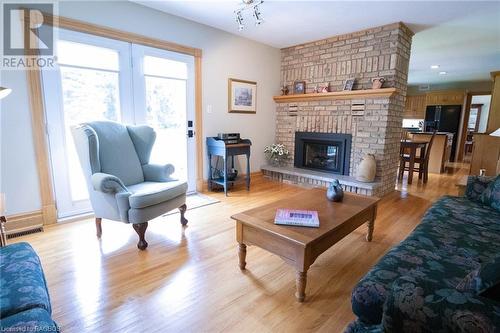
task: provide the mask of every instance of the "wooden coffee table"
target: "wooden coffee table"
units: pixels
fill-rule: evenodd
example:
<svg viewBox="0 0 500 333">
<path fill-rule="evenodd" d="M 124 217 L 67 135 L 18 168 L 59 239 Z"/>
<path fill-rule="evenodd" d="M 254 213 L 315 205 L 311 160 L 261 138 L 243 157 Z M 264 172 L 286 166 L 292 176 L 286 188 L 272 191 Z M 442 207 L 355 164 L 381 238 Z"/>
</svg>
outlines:
<svg viewBox="0 0 500 333">
<path fill-rule="evenodd" d="M 367 223 L 368 230 L 366 240 L 371 241 L 375 222 L 378 198 L 346 193 L 342 203 L 336 203 L 328 201 L 324 189 L 314 188 L 300 193 L 291 197 L 233 215 L 232 219 L 236 220 L 236 233 L 239 251 L 239 268 L 244 271 L 246 264 L 246 251 L 247 245 L 254 245 L 280 256 L 284 261 L 296 268 L 296 297 L 300 303 L 305 300 L 305 292 L 307 277 L 307 272 L 318 256 L 363 224 Z M 315 228 L 274 225 L 275 212 L 279 208 L 314 210 L 318 211 L 320 223 L 320 228 Z"/>
</svg>

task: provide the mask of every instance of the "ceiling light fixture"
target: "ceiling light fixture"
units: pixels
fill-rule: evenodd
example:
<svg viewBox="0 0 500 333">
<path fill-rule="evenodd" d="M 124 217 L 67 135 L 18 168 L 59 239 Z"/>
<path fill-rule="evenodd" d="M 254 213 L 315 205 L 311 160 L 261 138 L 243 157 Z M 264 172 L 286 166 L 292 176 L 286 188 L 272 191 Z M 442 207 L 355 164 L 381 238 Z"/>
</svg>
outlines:
<svg viewBox="0 0 500 333">
<path fill-rule="evenodd" d="M 433 69 L 439 69 L 440 67 L 440 65 L 431 65 L 430 68 Z"/>
<path fill-rule="evenodd" d="M 253 15 L 255 19 L 255 25 L 257 26 L 262 24 L 263 22 L 263 20 L 259 9 L 257 5 L 255 6 L 254 7 L 254 11 Z"/>
<path fill-rule="evenodd" d="M 244 29 L 244 25 L 243 18 L 241 11 L 238 11 L 236 14 L 236 21 L 238 24 L 238 31 L 242 31 Z"/>
<path fill-rule="evenodd" d="M 440 73 L 439 71 L 439 75 L 445 75 L 449 74 L 445 71 L 441 71 Z"/>
<path fill-rule="evenodd" d="M 234 11 L 236 17 L 235 19 L 238 25 L 238 30 L 241 31 L 245 28 L 243 16 L 243 12 L 247 10 L 253 10 L 253 16 L 255 20 L 255 25 L 257 26 L 261 25 L 264 21 L 261 14 L 260 10 L 259 5 L 263 4 L 264 0 L 242 0 L 242 6 L 238 10 Z"/>
</svg>

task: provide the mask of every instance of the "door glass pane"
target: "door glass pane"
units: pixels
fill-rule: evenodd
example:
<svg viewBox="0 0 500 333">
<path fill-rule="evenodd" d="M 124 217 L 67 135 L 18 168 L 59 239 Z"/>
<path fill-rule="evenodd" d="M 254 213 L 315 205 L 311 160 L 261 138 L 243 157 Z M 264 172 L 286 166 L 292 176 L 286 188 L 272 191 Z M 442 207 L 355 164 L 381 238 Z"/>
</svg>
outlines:
<svg viewBox="0 0 500 333">
<path fill-rule="evenodd" d="M 92 69 L 85 69 L 73 67 L 60 66 L 62 89 L 64 116 L 64 134 L 66 145 L 66 154 L 68 169 L 68 178 L 71 191 L 71 196 L 73 201 L 78 201 L 88 199 L 88 193 L 86 184 L 76 152 L 71 132 L 71 126 L 77 125 L 84 122 L 99 120 L 109 120 L 120 121 L 119 77 L 119 73 Z"/>
<path fill-rule="evenodd" d="M 186 63 L 168 59 L 150 56 L 144 56 L 144 73 L 145 75 L 166 77 L 170 78 L 187 79 L 188 75 L 188 67 Z"/>
<path fill-rule="evenodd" d="M 118 71 L 119 69 L 119 57 L 118 52 L 110 49 L 68 41 L 61 40 L 57 42 L 57 49 L 58 63 L 61 65 L 68 65 Z"/>
<path fill-rule="evenodd" d="M 153 150 L 151 158 L 152 163 L 172 163 L 176 170 L 174 176 L 179 179 L 187 180 L 187 150 L 186 127 L 186 97 L 186 81 L 180 80 L 145 76 L 147 119 L 147 123 L 154 128 L 157 134 L 157 138 Z"/>
</svg>

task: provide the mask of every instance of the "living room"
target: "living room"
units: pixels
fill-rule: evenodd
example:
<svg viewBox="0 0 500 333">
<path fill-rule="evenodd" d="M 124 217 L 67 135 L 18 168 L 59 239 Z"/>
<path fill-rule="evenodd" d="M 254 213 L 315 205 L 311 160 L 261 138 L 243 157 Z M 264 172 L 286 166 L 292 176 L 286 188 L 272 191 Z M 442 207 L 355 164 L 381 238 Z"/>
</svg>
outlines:
<svg viewBox="0 0 500 333">
<path fill-rule="evenodd" d="M 46 330 L 69 332 L 158 331 L 166 332 L 271 331 L 400 332 L 412 331 L 489 332 L 500 328 L 498 258 L 500 208 L 500 2 L 245 1 L 59 1 L 2 3 L 3 50 L 0 77 L 1 162 L 0 211 L 2 225 L 0 327 L 6 331 Z M 296 222 L 296 216 L 308 216 L 309 227 L 278 224 Z M 287 221 L 279 221 L 279 212 L 290 215 Z"/>
</svg>

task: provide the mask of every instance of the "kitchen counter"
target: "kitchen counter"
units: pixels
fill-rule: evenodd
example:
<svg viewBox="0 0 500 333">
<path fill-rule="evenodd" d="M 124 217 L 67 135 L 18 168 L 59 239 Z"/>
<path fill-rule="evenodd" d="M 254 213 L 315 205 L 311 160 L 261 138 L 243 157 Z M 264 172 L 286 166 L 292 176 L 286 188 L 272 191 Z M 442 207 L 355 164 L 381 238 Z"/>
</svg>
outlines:
<svg viewBox="0 0 500 333">
<path fill-rule="evenodd" d="M 453 136 L 455 134 L 448 132 L 436 132 L 436 135 L 449 135 Z M 432 132 L 412 132 L 412 134 L 418 134 L 431 135 L 434 133 Z"/>
<path fill-rule="evenodd" d="M 429 172 L 439 174 L 444 172 L 447 164 L 450 160 L 451 150 L 454 134 L 447 132 L 436 132 L 436 135 L 434 139 L 433 144 L 431 148 L 429 159 Z M 409 134 L 411 138 L 416 140 L 423 141 L 430 141 L 433 133 L 431 132 L 414 132 Z"/>
</svg>

